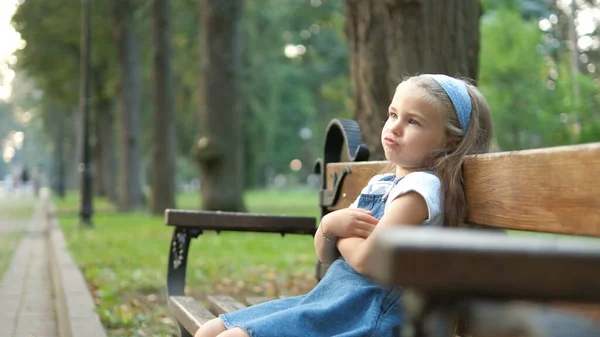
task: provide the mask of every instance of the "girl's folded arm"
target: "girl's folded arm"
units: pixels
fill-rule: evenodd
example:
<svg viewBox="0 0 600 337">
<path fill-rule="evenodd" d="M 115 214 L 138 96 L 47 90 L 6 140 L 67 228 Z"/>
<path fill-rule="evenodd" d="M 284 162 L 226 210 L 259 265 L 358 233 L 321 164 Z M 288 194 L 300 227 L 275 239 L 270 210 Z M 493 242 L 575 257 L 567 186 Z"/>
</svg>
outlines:
<svg viewBox="0 0 600 337">
<path fill-rule="evenodd" d="M 337 246 L 341 254 L 348 263 L 358 272 L 368 276 L 368 271 L 367 266 L 374 242 L 375 234 L 383 229 L 398 225 L 419 225 L 425 221 L 428 217 L 428 210 L 427 205 L 423 197 L 419 194 L 415 192 L 409 192 L 398 197 L 390 204 L 372 234 L 366 239 L 355 237 L 342 238 L 338 240 Z"/>
</svg>

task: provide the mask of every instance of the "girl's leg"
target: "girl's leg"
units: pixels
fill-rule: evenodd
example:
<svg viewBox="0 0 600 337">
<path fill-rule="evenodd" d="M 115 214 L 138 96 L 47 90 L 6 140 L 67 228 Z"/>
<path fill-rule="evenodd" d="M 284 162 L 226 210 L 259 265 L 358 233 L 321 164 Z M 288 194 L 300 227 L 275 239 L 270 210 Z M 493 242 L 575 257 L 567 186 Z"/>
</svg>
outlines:
<svg viewBox="0 0 600 337">
<path fill-rule="evenodd" d="M 195 337 L 215 337 L 223 332 L 227 330 L 222 321 L 219 317 L 212 319 L 201 326 L 199 330 L 196 332 Z"/>
<path fill-rule="evenodd" d="M 250 337 L 245 331 L 240 328 L 236 327 L 225 331 L 218 335 L 217 337 Z"/>
</svg>

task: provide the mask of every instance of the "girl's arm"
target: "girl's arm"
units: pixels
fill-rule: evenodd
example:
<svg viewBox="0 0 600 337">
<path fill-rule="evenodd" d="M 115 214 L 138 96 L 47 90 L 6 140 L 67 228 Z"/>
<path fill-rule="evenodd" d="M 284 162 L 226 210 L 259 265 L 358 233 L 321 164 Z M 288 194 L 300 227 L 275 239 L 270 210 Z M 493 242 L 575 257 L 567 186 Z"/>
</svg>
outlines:
<svg viewBox="0 0 600 337">
<path fill-rule="evenodd" d="M 346 208 L 329 213 L 322 218 L 314 238 L 315 251 L 319 260 L 324 264 L 329 265 L 333 262 L 341 255 L 336 245 L 338 239 L 349 237 L 355 237 L 364 238 L 368 237 L 375 227 L 379 220 L 371 215 L 370 211 L 354 208 Z"/>
<path fill-rule="evenodd" d="M 329 233 L 325 233 L 327 225 L 326 224 L 326 218 L 324 217 L 321 221 L 317 229 L 314 239 L 315 250 L 319 261 L 325 265 L 329 265 L 335 261 L 340 255 L 340 253 L 336 245 L 338 238 L 333 236 L 329 231 Z M 324 233 L 329 239 L 328 241 L 324 236 Z"/>
<path fill-rule="evenodd" d="M 375 233 L 383 229 L 398 225 L 419 225 L 427 219 L 428 215 L 428 210 L 427 205 L 423 197 L 419 194 L 415 192 L 409 192 L 398 197 L 391 203 L 373 232 Z M 344 258 L 356 271 L 364 275 L 368 275 L 368 271 L 367 267 L 374 242 L 374 235 L 371 235 L 365 239 L 357 237 L 342 238 L 338 240 L 337 247 Z"/>
</svg>

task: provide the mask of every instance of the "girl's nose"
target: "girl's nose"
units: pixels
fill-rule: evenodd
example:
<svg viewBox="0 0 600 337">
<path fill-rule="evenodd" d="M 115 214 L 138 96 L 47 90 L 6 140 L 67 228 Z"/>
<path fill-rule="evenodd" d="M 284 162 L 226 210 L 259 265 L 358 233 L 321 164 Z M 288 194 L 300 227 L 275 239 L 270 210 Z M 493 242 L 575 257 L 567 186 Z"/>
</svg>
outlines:
<svg viewBox="0 0 600 337">
<path fill-rule="evenodd" d="M 390 131 L 396 136 L 400 136 L 403 132 L 403 127 L 402 123 L 400 119 L 394 122 L 395 123 L 391 126 Z"/>
</svg>

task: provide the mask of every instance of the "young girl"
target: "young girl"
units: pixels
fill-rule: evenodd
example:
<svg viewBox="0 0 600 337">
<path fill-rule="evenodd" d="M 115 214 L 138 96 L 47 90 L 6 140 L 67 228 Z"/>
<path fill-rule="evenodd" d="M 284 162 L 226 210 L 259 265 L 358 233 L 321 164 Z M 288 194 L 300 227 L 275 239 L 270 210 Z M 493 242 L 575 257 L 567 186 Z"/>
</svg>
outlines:
<svg viewBox="0 0 600 337">
<path fill-rule="evenodd" d="M 487 152 L 491 136 L 491 118 L 486 101 L 475 87 L 461 80 L 443 75 L 421 75 L 406 79 L 397 88 L 388 112 L 388 118 L 383 129 L 381 139 L 386 158 L 393 166 L 394 173 L 377 175 L 371 179 L 357 200 L 348 208 L 330 213 L 322 218 L 315 239 L 315 250 L 320 261 L 331 265 L 325 276 L 309 294 L 272 301 L 222 315 L 208 322 L 199 329 L 195 337 L 346 336 L 392 336 L 394 328 L 402 324 L 399 313 L 401 293 L 400 289 L 381 286 L 369 278 L 367 265 L 374 240 L 371 234 L 387 227 L 398 225 L 456 226 L 466 218 L 466 199 L 462 174 L 462 163 L 467 154 Z"/>
</svg>

